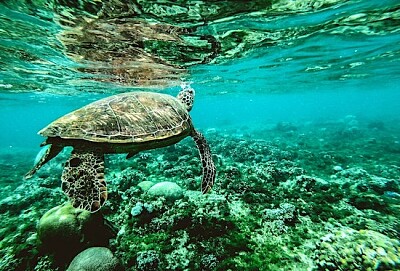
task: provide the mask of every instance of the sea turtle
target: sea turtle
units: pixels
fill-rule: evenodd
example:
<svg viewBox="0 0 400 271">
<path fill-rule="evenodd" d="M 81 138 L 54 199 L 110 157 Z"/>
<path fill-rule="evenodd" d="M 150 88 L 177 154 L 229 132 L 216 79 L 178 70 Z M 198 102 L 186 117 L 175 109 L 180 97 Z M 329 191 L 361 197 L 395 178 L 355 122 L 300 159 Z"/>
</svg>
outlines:
<svg viewBox="0 0 400 271">
<path fill-rule="evenodd" d="M 96 212 L 102 207 L 107 198 L 107 191 L 104 173 L 104 154 L 123 153 L 128 153 L 127 159 L 141 151 L 168 146 L 176 143 L 189 135 L 193 138 L 199 151 L 202 164 L 202 180 L 201 191 L 206 194 L 211 188 L 214 182 L 216 172 L 209 147 L 203 135 L 194 128 L 189 112 L 192 107 L 195 93 L 193 88 L 188 85 L 182 85 L 182 89 L 176 98 L 169 95 L 150 92 L 132 92 L 114 95 L 89 104 L 54 121 L 38 133 L 47 138 L 40 146 L 49 145 L 44 154 L 32 169 L 26 174 L 25 178 L 29 178 L 46 163 L 60 153 L 65 146 L 72 146 L 73 150 L 69 159 L 66 163 L 62 175 L 62 189 L 68 196 L 74 207 Z"/>
</svg>

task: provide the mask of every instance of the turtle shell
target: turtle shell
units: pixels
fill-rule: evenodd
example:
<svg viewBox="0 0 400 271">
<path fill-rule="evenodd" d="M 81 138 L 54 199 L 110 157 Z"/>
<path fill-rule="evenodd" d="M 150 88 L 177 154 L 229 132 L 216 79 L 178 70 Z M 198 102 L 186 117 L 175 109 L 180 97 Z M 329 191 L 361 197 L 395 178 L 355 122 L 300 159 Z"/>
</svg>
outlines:
<svg viewBox="0 0 400 271">
<path fill-rule="evenodd" d="M 192 128 L 192 123 L 189 114 L 184 105 L 175 98 L 169 95 L 147 92 L 130 92 L 116 95 L 99 100 L 72 112 L 56 120 L 40 131 L 39 134 L 48 137 L 60 137 L 66 139 L 82 139 L 94 142 L 121 143 L 138 143 L 156 140 L 160 140 L 181 135 L 187 135 Z"/>
</svg>

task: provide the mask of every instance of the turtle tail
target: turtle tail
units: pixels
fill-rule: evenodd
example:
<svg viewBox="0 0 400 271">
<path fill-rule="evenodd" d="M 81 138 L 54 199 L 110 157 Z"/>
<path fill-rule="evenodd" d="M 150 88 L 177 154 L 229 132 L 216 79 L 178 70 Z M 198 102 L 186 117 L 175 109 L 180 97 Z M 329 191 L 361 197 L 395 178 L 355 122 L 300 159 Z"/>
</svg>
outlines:
<svg viewBox="0 0 400 271">
<path fill-rule="evenodd" d="M 215 166 L 213 161 L 212 159 L 212 155 L 210 149 L 204 136 L 199 132 L 194 129 L 193 128 L 192 136 L 198 148 L 202 164 L 202 179 L 201 190 L 203 194 L 204 194 L 210 191 L 214 183 L 216 172 Z"/>
<path fill-rule="evenodd" d="M 98 211 L 104 204 L 107 198 L 107 190 L 104 175 L 104 156 L 102 153 L 80 150 L 74 150 L 71 155 L 64 168 L 61 179 L 62 179 L 62 189 L 69 198 L 74 207 L 94 212 Z"/>
</svg>

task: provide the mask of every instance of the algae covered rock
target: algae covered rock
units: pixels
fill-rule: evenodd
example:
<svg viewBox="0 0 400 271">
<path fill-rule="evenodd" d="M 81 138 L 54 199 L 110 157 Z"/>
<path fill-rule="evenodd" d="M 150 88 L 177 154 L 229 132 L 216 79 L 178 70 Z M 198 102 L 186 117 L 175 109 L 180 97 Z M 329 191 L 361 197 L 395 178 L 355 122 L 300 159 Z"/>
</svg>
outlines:
<svg viewBox="0 0 400 271">
<path fill-rule="evenodd" d="M 362 230 L 358 231 L 348 228 L 344 228 L 328 234 L 321 238 L 320 242 L 317 244 L 317 248 L 314 260 L 316 261 L 317 266 L 316 270 L 396 270 L 400 269 L 400 242 L 380 233 L 370 230 Z"/>
<path fill-rule="evenodd" d="M 183 190 L 178 184 L 171 182 L 165 181 L 167 182 L 162 182 L 158 183 L 153 186 L 148 190 L 147 194 L 152 197 L 163 197 L 168 200 L 173 201 L 179 199 L 183 197 Z"/>
<path fill-rule="evenodd" d="M 99 214 L 92 214 L 88 211 L 75 208 L 69 203 L 68 203 L 55 207 L 45 213 L 39 221 L 37 230 L 38 234 L 39 246 L 44 253 L 53 254 L 57 260 L 64 262 L 70 260 L 79 251 L 89 246 L 98 245 L 106 245 L 112 234 L 110 229 L 105 225 L 102 216 Z"/>
<path fill-rule="evenodd" d="M 73 259 L 68 268 L 67 271 L 113 271 L 122 270 L 120 264 L 118 260 L 108 248 L 104 247 L 92 247 L 85 250 L 80 253 Z"/>
</svg>

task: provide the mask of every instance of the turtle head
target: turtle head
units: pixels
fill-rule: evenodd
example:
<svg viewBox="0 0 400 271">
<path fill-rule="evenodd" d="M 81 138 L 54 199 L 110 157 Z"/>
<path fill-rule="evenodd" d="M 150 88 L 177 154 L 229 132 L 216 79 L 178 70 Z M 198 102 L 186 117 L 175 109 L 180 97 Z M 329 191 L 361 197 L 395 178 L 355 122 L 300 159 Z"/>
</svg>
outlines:
<svg viewBox="0 0 400 271">
<path fill-rule="evenodd" d="M 182 83 L 181 86 L 182 90 L 179 93 L 177 97 L 177 98 L 181 103 L 185 105 L 186 109 L 189 111 L 192 109 L 194 100 L 195 92 L 195 90 L 191 87 L 189 83 Z"/>
</svg>

